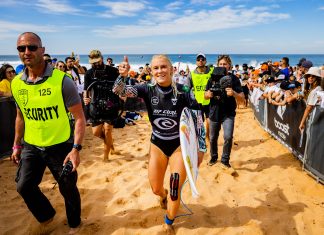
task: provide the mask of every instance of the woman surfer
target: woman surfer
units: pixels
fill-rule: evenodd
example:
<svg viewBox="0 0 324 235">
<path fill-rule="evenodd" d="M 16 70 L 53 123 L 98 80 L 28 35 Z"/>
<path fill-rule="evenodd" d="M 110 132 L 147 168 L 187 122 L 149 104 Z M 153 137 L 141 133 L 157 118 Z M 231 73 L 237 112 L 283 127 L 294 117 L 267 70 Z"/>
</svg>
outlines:
<svg viewBox="0 0 324 235">
<path fill-rule="evenodd" d="M 151 67 L 153 80 L 149 83 L 125 86 L 125 81 L 130 67 L 126 55 L 123 62 L 119 66 L 119 71 L 120 75 L 117 79 L 114 86 L 113 91 L 119 95 L 130 97 L 139 97 L 144 99 L 152 129 L 150 149 L 150 156 L 148 168 L 148 177 L 153 193 L 160 196 L 160 204 L 163 209 L 167 209 L 164 219 L 165 223 L 164 226 L 168 234 L 172 234 L 175 232 L 172 225 L 177 213 L 180 203 L 180 190 L 186 178 L 186 173 L 181 153 L 179 134 L 180 115 L 184 107 L 189 107 L 192 111 L 197 129 L 199 146 L 198 161 L 198 165 L 202 162 L 203 154 L 206 150 L 205 137 L 205 131 L 199 107 L 190 90 L 185 86 L 175 84 L 172 79 L 173 75 L 173 67 L 168 57 L 164 55 L 154 55 L 151 62 Z M 168 190 L 164 189 L 163 184 L 165 174 L 168 164 L 170 165 L 170 192 L 168 196 Z"/>
</svg>

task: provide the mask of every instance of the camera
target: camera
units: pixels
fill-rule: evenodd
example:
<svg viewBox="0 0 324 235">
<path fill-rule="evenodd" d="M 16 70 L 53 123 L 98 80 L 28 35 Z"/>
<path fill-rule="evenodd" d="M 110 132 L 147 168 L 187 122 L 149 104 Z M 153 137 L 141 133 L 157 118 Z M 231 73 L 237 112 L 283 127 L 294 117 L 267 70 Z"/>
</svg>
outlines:
<svg viewBox="0 0 324 235">
<path fill-rule="evenodd" d="M 105 70 L 94 70 L 94 76 L 93 81 L 89 86 L 87 90 L 90 94 L 91 98 L 91 102 L 89 108 L 89 115 L 93 121 L 106 121 L 111 122 L 116 119 L 119 115 L 123 108 L 123 104 L 118 95 L 114 94 L 112 90 L 114 83 L 110 78 Z"/>
<path fill-rule="evenodd" d="M 226 68 L 222 67 L 215 67 L 213 72 L 211 75 L 211 86 L 210 90 L 211 92 L 212 90 L 214 99 L 219 100 L 227 93 L 225 93 L 225 89 L 221 84 L 221 82 L 222 78 L 226 76 Z"/>
</svg>

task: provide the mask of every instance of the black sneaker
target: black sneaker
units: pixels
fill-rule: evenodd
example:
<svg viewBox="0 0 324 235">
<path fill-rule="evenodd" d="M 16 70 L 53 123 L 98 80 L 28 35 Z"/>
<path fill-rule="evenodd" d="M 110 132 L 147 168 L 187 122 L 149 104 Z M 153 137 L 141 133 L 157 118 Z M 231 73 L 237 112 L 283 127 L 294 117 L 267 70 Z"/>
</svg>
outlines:
<svg viewBox="0 0 324 235">
<path fill-rule="evenodd" d="M 218 159 L 211 159 L 208 163 L 209 166 L 213 166 L 212 165 L 216 164 L 217 160 Z"/>
<path fill-rule="evenodd" d="M 227 169 L 231 168 L 231 164 L 230 166 L 229 162 L 224 162 L 226 163 L 222 162 L 220 163 L 222 163 L 222 167 L 225 169 Z"/>
</svg>

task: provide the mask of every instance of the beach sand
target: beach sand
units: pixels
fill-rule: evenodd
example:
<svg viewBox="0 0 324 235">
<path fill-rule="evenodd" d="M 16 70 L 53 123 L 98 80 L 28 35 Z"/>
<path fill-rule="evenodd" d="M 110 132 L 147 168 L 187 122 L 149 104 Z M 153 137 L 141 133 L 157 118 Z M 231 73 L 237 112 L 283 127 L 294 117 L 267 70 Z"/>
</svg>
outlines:
<svg viewBox="0 0 324 235">
<path fill-rule="evenodd" d="M 265 132 L 254 119 L 252 111 L 248 109 L 238 109 L 235 126 L 234 143 L 231 156 L 231 163 L 234 170 L 223 170 L 218 162 L 215 166 L 207 166 L 210 154 L 206 154 L 200 169 L 198 180 L 198 189 L 201 195 L 198 199 L 193 199 L 189 190 L 189 184 L 185 185 L 182 195 L 183 200 L 192 211 L 194 215 L 177 218 L 174 225 L 177 234 L 305 234 L 324 234 L 324 187 L 302 171 L 302 164 L 289 151 Z M 116 152 L 110 156 L 110 162 L 103 162 L 103 143 L 92 136 L 91 127 L 87 127 L 86 134 L 81 155 L 82 162 L 78 170 L 79 176 L 78 185 L 82 200 L 82 227 L 78 234 L 163 234 L 161 227 L 165 211 L 159 208 L 158 198 L 151 191 L 147 176 L 150 127 L 146 117 L 135 125 L 113 130 Z M 16 191 L 15 177 L 16 167 L 8 159 L 0 160 L 0 234 L 29 234 L 39 229 L 38 223 L 33 217 Z M 44 234 L 66 234 L 69 230 L 67 225 L 63 199 L 57 187 L 53 190 L 54 180 L 47 169 L 40 187 L 58 212 L 53 221 L 45 229 Z M 167 171 L 164 187 L 168 188 L 169 171 Z M 179 214 L 187 213 L 186 209 L 181 205 Z M 221 150 L 223 141 L 221 135 L 219 145 Z"/>
</svg>

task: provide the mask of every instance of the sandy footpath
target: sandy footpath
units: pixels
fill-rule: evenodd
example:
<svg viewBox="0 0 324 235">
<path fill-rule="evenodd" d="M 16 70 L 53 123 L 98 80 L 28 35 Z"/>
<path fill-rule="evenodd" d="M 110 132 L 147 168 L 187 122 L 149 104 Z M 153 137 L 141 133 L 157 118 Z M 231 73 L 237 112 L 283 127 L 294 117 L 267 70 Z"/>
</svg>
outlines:
<svg viewBox="0 0 324 235">
<path fill-rule="evenodd" d="M 200 169 L 198 180 L 198 189 L 201 195 L 198 199 L 192 199 L 188 183 L 184 188 L 182 198 L 194 214 L 176 219 L 175 226 L 176 234 L 316 234 L 324 234 L 324 187 L 301 170 L 301 163 L 284 147 L 265 132 L 254 119 L 252 111 L 248 109 L 238 109 L 235 126 L 234 141 L 231 157 L 231 164 L 235 170 L 223 170 L 218 163 L 211 167 L 207 165 L 209 153 L 205 157 Z M 159 208 L 158 199 L 151 191 L 147 176 L 150 127 L 146 117 L 136 123 L 136 125 L 114 130 L 115 153 L 111 155 L 108 163 L 103 161 L 103 144 L 99 139 L 92 137 L 91 128 L 87 126 L 84 148 L 81 153 L 82 162 L 78 169 L 79 175 L 78 186 L 81 194 L 83 226 L 78 234 L 162 234 L 162 227 L 164 211 Z M 37 223 L 16 191 L 15 178 L 16 167 L 8 159 L 0 160 L 0 234 L 30 234 L 38 227 Z M 57 212 L 53 222 L 46 229 L 45 234 L 66 234 L 68 230 L 63 199 L 57 187 L 53 190 L 54 179 L 47 170 L 40 187 L 50 200 Z M 166 175 L 165 185 L 168 189 L 169 171 Z M 179 214 L 188 213 L 182 205 Z M 223 142 L 221 135 L 219 145 L 221 151 Z"/>
</svg>

